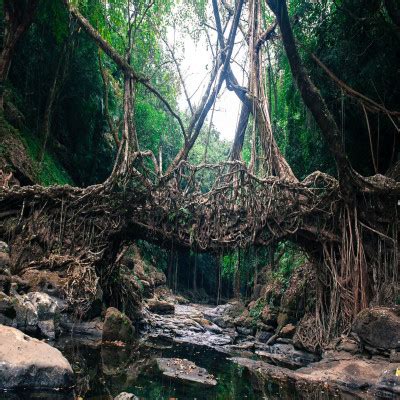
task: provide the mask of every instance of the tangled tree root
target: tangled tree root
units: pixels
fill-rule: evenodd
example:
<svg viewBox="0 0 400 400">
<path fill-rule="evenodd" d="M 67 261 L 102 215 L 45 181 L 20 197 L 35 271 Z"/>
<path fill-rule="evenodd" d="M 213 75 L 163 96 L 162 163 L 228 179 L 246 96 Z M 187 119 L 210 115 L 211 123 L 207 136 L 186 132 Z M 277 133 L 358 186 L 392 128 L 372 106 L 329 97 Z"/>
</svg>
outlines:
<svg viewBox="0 0 400 400">
<path fill-rule="evenodd" d="M 117 175 L 104 184 L 81 189 L 67 186 L 46 188 L 38 186 L 4 189 L 0 190 L 0 233 L 11 245 L 15 269 L 20 270 L 30 265 L 51 267 L 56 257 L 71 257 L 69 268 L 70 281 L 66 287 L 66 295 L 81 312 L 85 312 L 99 282 L 109 302 L 128 302 L 129 286 L 118 288 L 115 283 L 118 278 L 116 261 L 125 244 L 141 238 L 167 247 L 172 243 L 199 251 L 221 252 L 225 249 L 243 248 L 260 245 L 265 246 L 283 239 L 290 239 L 304 248 L 317 264 L 317 324 L 303 322 L 308 329 L 319 329 L 323 337 L 315 337 L 315 343 L 321 344 L 329 338 L 349 329 L 352 320 L 357 313 L 371 303 L 393 303 L 398 295 L 398 261 L 399 249 L 397 199 L 394 194 L 359 193 L 353 200 L 343 200 L 337 180 L 317 171 L 302 182 L 290 182 L 273 177 L 260 178 L 251 174 L 243 163 L 239 162 L 194 166 L 182 161 L 171 174 L 159 176 L 148 164 L 155 160 L 146 153 L 136 153 L 130 174 Z M 386 290 L 390 285 L 392 292 Z"/>
</svg>

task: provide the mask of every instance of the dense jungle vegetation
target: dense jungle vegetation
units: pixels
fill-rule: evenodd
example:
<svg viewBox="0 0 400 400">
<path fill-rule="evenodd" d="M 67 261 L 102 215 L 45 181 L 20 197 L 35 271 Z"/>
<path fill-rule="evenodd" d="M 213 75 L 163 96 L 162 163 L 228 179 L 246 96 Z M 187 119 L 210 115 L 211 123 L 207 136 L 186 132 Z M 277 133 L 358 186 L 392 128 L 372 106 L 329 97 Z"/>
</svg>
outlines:
<svg viewBox="0 0 400 400">
<path fill-rule="evenodd" d="M 12 174 L 9 184 L 69 185 L 83 188 L 103 183 L 112 173 L 119 150 L 128 142 L 133 152 L 151 150 L 161 171 L 167 173 L 182 148 L 188 151 L 184 157 L 193 165 L 215 164 L 240 159 L 255 176 L 301 181 L 316 170 L 338 180 L 341 193 L 332 203 L 333 218 L 315 225 L 319 233 L 338 224 L 332 248 L 313 246 L 330 241 L 324 233 L 301 235 L 302 225 L 279 229 L 261 245 L 256 243 L 244 246 L 229 245 L 202 250 L 196 243 L 191 249 L 177 240 L 151 240 L 151 236 L 134 238 L 146 262 L 155 265 L 166 274 L 169 287 L 200 301 L 220 302 L 232 297 L 248 300 L 262 298 L 251 313 L 258 317 L 266 301 L 256 289 L 260 281 L 275 285 L 283 294 L 297 269 L 309 263 L 316 265 L 329 259 L 343 273 L 348 277 L 357 264 L 362 272 L 361 281 L 350 285 L 347 300 L 359 310 L 371 301 L 398 303 L 398 250 L 397 221 L 383 222 L 367 215 L 377 200 L 368 196 L 376 190 L 382 208 L 394 215 L 399 176 L 400 44 L 400 4 L 395 0 L 243 1 L 171 0 L 1 0 L 2 48 L 0 68 L 1 99 L 0 134 L 0 166 L 4 180 Z M 186 87 L 191 74 L 181 69 L 187 43 L 180 34 L 209 49 L 210 57 L 209 76 L 219 71 L 222 78 L 211 80 L 211 92 L 220 86 L 213 99 L 209 92 L 206 104 L 194 104 Z M 223 138 L 213 123 L 213 109 L 218 106 L 218 94 L 231 90 L 245 97 L 233 141 Z M 328 115 L 314 98 L 307 98 L 311 92 L 290 52 L 294 47 L 299 54 L 303 70 L 315 86 L 333 118 L 330 122 L 338 128 L 331 132 L 318 113 Z M 365 239 L 371 246 L 371 254 L 379 254 L 376 259 L 352 242 L 358 233 L 356 215 L 375 232 L 383 228 L 378 240 L 366 229 Z M 327 293 L 314 288 L 305 307 L 311 313 L 320 302 L 329 315 Z M 191 135 L 182 135 L 182 125 L 189 126 L 198 109 L 205 114 L 202 122 L 197 124 L 198 135 L 190 147 Z M 192 212 L 185 208 L 173 209 L 172 204 L 165 221 L 191 221 Z M 357 179 L 361 176 L 391 176 L 386 191 Z M 199 189 L 204 193 L 213 188 L 215 177 L 212 172 L 204 174 Z M 334 286 L 329 267 L 320 278 L 328 292 Z M 99 35 L 125 63 L 118 64 L 95 35 Z M 238 65 L 243 73 L 243 83 L 232 76 Z M 393 242 L 394 250 L 379 242 L 383 235 Z M 349 244 L 340 244 L 342 235 L 351 235 Z M 290 165 L 288 175 L 279 171 L 286 164 Z M 349 203 L 338 211 L 335 206 L 343 201 Z M 286 206 L 281 203 L 279 211 L 286 215 Z M 187 229 L 191 239 L 196 226 Z M 132 78 L 130 67 L 139 78 Z M 385 297 L 376 295 L 385 289 Z"/>
</svg>

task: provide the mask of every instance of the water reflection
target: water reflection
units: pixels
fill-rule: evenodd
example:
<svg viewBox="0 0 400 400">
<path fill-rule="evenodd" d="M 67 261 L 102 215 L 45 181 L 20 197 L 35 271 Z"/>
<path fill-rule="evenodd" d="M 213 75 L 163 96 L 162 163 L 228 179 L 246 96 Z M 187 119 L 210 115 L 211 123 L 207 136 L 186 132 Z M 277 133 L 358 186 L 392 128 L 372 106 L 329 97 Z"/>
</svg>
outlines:
<svg viewBox="0 0 400 400">
<path fill-rule="evenodd" d="M 47 399 L 62 400 L 82 399 L 103 400 L 110 400 L 121 392 L 133 393 L 141 399 L 158 400 L 174 399 L 179 400 L 256 400 L 260 399 L 275 400 L 291 400 L 304 399 L 327 400 L 342 398 L 324 393 L 301 394 L 295 391 L 293 387 L 280 387 L 277 383 L 267 382 L 256 372 L 249 373 L 246 369 L 228 360 L 224 354 L 195 345 L 173 344 L 166 342 L 138 342 L 132 346 L 127 347 L 119 346 L 103 346 L 98 342 L 90 342 L 76 338 L 65 337 L 58 342 L 57 346 L 71 363 L 77 378 L 76 387 L 74 393 L 36 393 L 28 392 L 0 394 L 0 399 L 15 400 Z M 179 383 L 162 376 L 155 368 L 155 361 L 156 357 L 168 357 L 185 358 L 206 369 L 217 378 L 218 385 L 212 388 L 206 388 Z"/>
</svg>

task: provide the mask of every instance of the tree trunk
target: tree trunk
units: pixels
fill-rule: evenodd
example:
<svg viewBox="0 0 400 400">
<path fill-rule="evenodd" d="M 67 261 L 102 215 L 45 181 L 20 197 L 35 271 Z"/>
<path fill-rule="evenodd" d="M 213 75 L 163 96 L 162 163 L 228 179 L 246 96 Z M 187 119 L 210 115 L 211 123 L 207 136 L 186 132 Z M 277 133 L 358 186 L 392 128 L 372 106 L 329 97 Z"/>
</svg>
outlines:
<svg viewBox="0 0 400 400">
<path fill-rule="evenodd" d="M 250 90 L 253 100 L 253 114 L 260 137 L 262 149 L 262 163 L 264 171 L 267 176 L 273 174 L 282 179 L 294 182 L 298 182 L 291 168 L 282 154 L 276 142 L 271 125 L 268 99 L 265 92 L 262 82 L 265 81 L 264 71 L 262 67 L 261 46 L 270 36 L 275 29 L 275 25 L 271 26 L 262 35 L 260 30 L 261 10 L 260 0 L 254 0 L 250 2 L 250 34 L 249 45 L 250 67 Z"/>
<path fill-rule="evenodd" d="M 244 142 L 245 135 L 251 111 L 249 105 L 245 103 L 242 103 L 240 115 L 238 125 L 236 131 L 234 140 L 231 151 L 230 158 L 232 161 L 236 160 L 240 160 Z"/>
<path fill-rule="evenodd" d="M 301 61 L 295 42 L 289 19 L 286 2 L 285 0 L 267 0 L 268 5 L 276 16 L 281 32 L 283 43 L 293 76 L 296 82 L 303 100 L 313 115 L 330 150 L 336 162 L 339 176 L 342 186 L 345 191 L 351 190 L 354 172 L 346 155 L 343 146 L 339 129 L 333 117 L 320 93 L 311 80 Z"/>
</svg>

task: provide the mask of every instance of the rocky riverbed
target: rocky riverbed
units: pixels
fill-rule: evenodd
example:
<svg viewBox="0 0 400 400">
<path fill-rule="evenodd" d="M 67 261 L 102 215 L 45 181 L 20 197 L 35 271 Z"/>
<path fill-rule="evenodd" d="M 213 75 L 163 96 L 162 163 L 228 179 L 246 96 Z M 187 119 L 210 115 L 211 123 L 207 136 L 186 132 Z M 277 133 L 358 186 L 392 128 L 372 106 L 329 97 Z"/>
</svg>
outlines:
<svg viewBox="0 0 400 400">
<path fill-rule="evenodd" d="M 295 316 L 297 291 L 289 291 L 293 295 L 283 300 L 278 308 L 267 303 L 267 292 L 260 298 L 245 305 L 235 300 L 219 306 L 191 304 L 184 298 L 173 294 L 165 286 L 165 277 L 154 268 L 146 273 L 136 267 L 127 276 L 132 288 L 141 285 L 145 289 L 140 303 L 135 303 L 138 308 L 128 315 L 113 307 L 105 309 L 100 288 L 83 320 L 77 319 L 73 307 L 63 296 L 63 271 L 51 271 L 30 267 L 17 276 L 11 272 L 7 245 L 0 241 L 0 389 L 12 391 L 3 394 L 4 398 L 25 399 L 29 397 L 71 399 L 77 397 L 110 399 L 125 391 L 125 397 L 134 393 L 144 399 L 177 397 L 213 399 L 274 398 L 307 398 L 310 391 L 323 392 L 326 399 L 339 397 L 348 398 L 400 398 L 400 307 L 364 309 L 356 318 L 349 336 L 337 338 L 322 351 L 308 351 L 316 348 L 302 348 L 295 336 L 299 326 Z M 57 390 L 50 393 L 37 395 L 37 391 Z"/>
<path fill-rule="evenodd" d="M 250 373 L 262 381 L 261 386 L 271 379 L 281 383 L 289 383 L 294 385 L 302 392 L 319 389 L 334 393 L 345 393 L 366 398 L 374 398 L 379 395 L 388 398 L 400 398 L 400 362 L 394 357 L 395 351 L 391 351 L 392 358 L 383 357 L 384 348 L 374 347 L 376 355 L 372 357 L 370 353 L 357 352 L 359 344 L 353 339 L 344 338 L 338 341 L 333 349 L 325 352 L 320 356 L 295 348 L 291 339 L 278 337 L 274 344 L 267 344 L 264 335 L 248 335 L 249 332 L 233 326 L 227 317 L 233 308 L 237 307 L 237 303 L 230 303 L 217 307 L 208 307 L 201 305 L 175 305 L 175 313 L 169 315 L 147 314 L 148 335 L 152 338 L 167 338 L 174 342 L 190 344 L 206 348 L 211 348 L 226 355 L 230 359 L 247 369 Z M 370 312 L 368 316 L 362 314 L 355 325 L 360 336 L 369 340 L 367 347 L 372 350 L 371 343 L 395 347 L 400 325 L 395 326 L 397 314 L 382 309 Z M 386 324 L 386 331 L 381 333 L 381 338 L 375 336 L 372 340 L 369 320 L 374 326 L 380 317 L 379 330 Z M 364 327 L 360 330 L 359 325 Z"/>
<path fill-rule="evenodd" d="M 229 384 L 243 395 L 256 399 L 264 392 L 276 398 L 305 398 L 312 391 L 325 394 L 324 399 L 337 398 L 400 398 L 399 377 L 395 375 L 400 365 L 393 359 L 380 355 L 354 354 L 354 347 L 344 340 L 335 350 L 326 351 L 320 356 L 295 348 L 291 339 L 278 337 L 274 344 L 268 344 L 262 334 L 250 335 L 229 323 L 228 315 L 238 306 L 235 302 L 216 307 L 193 304 L 171 304 L 167 312 L 164 304 L 158 309 L 157 299 L 152 301 L 152 313 L 145 307 L 139 335 L 134 336 L 133 328 L 125 315 L 113 308 L 107 311 L 104 323 L 97 322 L 76 324 L 78 334 L 71 336 L 62 336 L 57 342 L 49 342 L 59 348 L 60 352 L 42 341 L 30 338 L 14 328 L 2 327 L 0 331 L 6 340 L 1 340 L 0 351 L 0 362 L 8 366 L 0 376 L 3 388 L 69 389 L 73 381 L 71 367 L 61 354 L 67 357 L 75 373 L 76 385 L 73 393 L 85 394 L 84 398 L 109 392 L 108 400 L 125 391 L 147 399 L 155 394 L 144 388 L 147 382 L 151 382 L 166 396 L 174 396 L 178 394 L 187 398 L 223 398 L 235 400 L 243 397 L 226 392 L 225 397 L 216 397 Z M 19 354 L 16 359 L 6 348 L 13 348 Z M 13 375 L 13 379 L 6 378 L 5 371 Z M 72 395 L 67 390 L 65 399 L 70 399 Z M 97 371 L 98 377 L 93 380 L 93 370 Z M 44 354 L 49 356 L 44 360 L 39 358 Z M 274 381 L 273 391 L 267 391 Z M 11 333 L 14 343 L 10 342 Z M 34 345 L 35 349 L 27 348 Z"/>
</svg>

